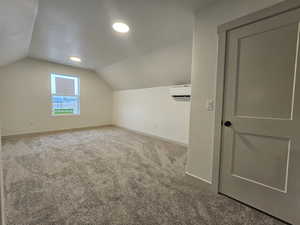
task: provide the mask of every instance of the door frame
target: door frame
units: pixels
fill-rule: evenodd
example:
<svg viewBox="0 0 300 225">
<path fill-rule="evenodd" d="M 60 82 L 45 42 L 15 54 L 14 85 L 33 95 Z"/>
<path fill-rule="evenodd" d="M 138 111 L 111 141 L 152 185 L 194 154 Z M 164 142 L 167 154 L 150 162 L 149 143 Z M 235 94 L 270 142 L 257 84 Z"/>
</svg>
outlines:
<svg viewBox="0 0 300 225">
<path fill-rule="evenodd" d="M 243 26 L 263 20 L 280 14 L 300 8 L 300 0 L 287 0 L 285 1 L 274 5 L 270 7 L 245 16 L 224 24 L 218 27 L 218 34 L 219 38 L 218 45 L 218 54 L 217 73 L 216 86 L 215 109 L 214 139 L 213 142 L 213 160 L 212 181 L 211 190 L 216 193 L 219 193 L 220 177 L 221 163 L 222 141 L 222 129 L 223 107 L 225 86 L 225 78 L 226 58 L 227 40 L 227 36 L 228 32 L 239 27 Z"/>
</svg>

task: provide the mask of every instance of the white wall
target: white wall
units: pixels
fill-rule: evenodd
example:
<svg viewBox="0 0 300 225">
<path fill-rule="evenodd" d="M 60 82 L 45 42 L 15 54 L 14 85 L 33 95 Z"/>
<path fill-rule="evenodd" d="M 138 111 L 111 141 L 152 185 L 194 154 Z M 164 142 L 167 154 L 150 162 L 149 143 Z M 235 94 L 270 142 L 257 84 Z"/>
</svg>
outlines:
<svg viewBox="0 0 300 225">
<path fill-rule="evenodd" d="M 281 0 L 223 0 L 211 5 L 197 13 L 194 31 L 193 57 L 192 72 L 192 93 L 191 116 L 190 139 L 190 147 L 188 157 L 187 172 L 188 172 L 208 182 L 212 181 L 213 143 L 214 111 L 207 111 L 205 106 L 208 99 L 215 99 L 216 88 L 216 82 L 218 43 L 217 27 L 222 24 L 230 21 L 250 13 L 272 5 L 281 2 Z"/>
<path fill-rule="evenodd" d="M 112 124 L 112 90 L 105 82 L 101 80 L 97 74 L 88 70 L 79 69 L 72 67 L 27 58 L 12 64 L 0 68 L 0 118 L 2 122 L 2 136 L 10 135 L 66 129 L 103 125 Z M 77 75 L 80 77 L 81 93 L 81 114 L 78 116 L 51 116 L 51 107 L 50 74 L 54 72 L 60 74 Z"/>
<path fill-rule="evenodd" d="M 190 102 L 179 102 L 174 100 L 169 94 L 169 87 L 157 87 L 153 88 L 118 91 L 114 92 L 114 124 L 120 126 L 130 129 L 161 137 L 185 144 L 188 144 Z"/>
</svg>

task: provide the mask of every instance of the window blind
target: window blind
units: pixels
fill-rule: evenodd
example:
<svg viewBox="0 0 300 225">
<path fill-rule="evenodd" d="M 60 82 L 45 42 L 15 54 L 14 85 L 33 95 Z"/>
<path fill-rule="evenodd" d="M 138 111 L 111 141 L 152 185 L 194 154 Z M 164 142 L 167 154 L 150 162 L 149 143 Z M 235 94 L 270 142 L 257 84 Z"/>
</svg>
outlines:
<svg viewBox="0 0 300 225">
<path fill-rule="evenodd" d="M 52 82 L 52 94 L 58 96 L 77 96 L 78 94 L 78 78 L 74 77 L 70 77 L 61 75 L 55 75 L 57 74 L 52 75 Z"/>
</svg>

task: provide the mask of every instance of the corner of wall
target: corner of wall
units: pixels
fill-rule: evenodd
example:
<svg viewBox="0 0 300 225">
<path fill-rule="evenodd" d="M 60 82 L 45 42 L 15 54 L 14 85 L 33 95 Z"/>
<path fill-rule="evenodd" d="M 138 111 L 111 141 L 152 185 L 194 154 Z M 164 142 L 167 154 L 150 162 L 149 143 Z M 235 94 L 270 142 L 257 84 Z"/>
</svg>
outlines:
<svg viewBox="0 0 300 225">
<path fill-rule="evenodd" d="M 5 218 L 4 201 L 4 190 L 3 173 L 3 169 L 2 152 L 2 134 L 1 121 L 0 123 L 0 221 L 1 225 L 5 225 Z"/>
</svg>

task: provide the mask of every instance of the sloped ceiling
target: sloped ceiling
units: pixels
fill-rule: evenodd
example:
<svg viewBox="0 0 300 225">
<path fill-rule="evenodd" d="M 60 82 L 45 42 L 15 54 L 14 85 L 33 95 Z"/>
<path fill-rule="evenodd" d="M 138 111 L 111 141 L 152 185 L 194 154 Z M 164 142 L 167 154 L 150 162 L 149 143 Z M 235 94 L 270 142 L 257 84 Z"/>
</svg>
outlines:
<svg viewBox="0 0 300 225">
<path fill-rule="evenodd" d="M 143 87 L 144 88 L 167 85 L 184 84 L 190 83 L 192 43 L 189 39 L 188 41 L 183 41 L 169 47 L 158 49 L 143 55 L 129 58 L 106 67 L 98 72 L 108 83 L 113 84 L 114 89 L 118 90 L 123 89 L 134 89 Z"/>
<path fill-rule="evenodd" d="M 4 13 L 4 21 L 1 25 L 5 31 L 6 40 L 0 38 L 0 46 L 4 46 L 5 52 L 1 47 L 0 60 L 0 65 L 27 55 L 31 57 L 94 70 L 116 90 L 178 84 L 179 83 L 190 83 L 190 75 L 193 23 L 194 16 L 193 11 L 214 0 L 84 0 L 42 0 L 38 2 L 33 0 L 1 0 L 0 8 Z M 127 23 L 131 29 L 128 34 L 118 34 L 112 30 L 111 25 L 118 20 Z M 69 60 L 69 56 L 78 56 L 82 59 L 82 63 L 74 63 Z M 38 6 L 38 11 L 34 24 L 34 20 Z M 10 8 L 12 12 L 8 12 L 5 8 Z M 32 33 L 33 24 L 34 28 Z"/>
<path fill-rule="evenodd" d="M 1 0 L 0 3 L 0 66 L 5 65 L 27 56 L 29 48 L 31 41 L 34 24 L 38 8 L 38 0 Z"/>
</svg>

